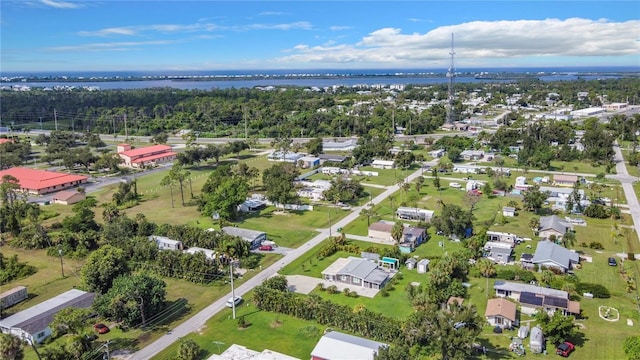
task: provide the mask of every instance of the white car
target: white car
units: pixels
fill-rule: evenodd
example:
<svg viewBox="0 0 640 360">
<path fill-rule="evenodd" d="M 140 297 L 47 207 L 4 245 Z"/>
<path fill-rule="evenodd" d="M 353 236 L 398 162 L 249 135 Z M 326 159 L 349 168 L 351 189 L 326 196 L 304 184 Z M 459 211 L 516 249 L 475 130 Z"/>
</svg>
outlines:
<svg viewBox="0 0 640 360">
<path fill-rule="evenodd" d="M 233 297 L 228 299 L 226 303 L 226 306 L 230 308 L 231 308 L 234 306 L 234 302 L 236 307 L 237 306 L 242 302 L 242 297 L 238 296 L 236 296 L 235 299 Z"/>
</svg>

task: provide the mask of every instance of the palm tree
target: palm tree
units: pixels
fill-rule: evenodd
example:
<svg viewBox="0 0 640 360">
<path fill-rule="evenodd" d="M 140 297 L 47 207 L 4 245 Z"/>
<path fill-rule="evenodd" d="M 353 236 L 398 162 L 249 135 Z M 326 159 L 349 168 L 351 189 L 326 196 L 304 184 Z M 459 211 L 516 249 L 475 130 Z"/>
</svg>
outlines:
<svg viewBox="0 0 640 360">
<path fill-rule="evenodd" d="M 495 266 L 493 262 L 487 258 L 483 258 L 478 261 L 476 265 L 481 274 L 486 277 L 486 291 L 487 297 L 489 296 L 488 285 L 488 278 L 491 277 L 495 276 L 496 272 Z"/>
<path fill-rule="evenodd" d="M 160 185 L 163 186 L 168 186 L 170 187 L 171 201 L 171 207 L 174 208 L 174 203 L 173 192 L 172 190 L 175 183 L 175 179 L 169 174 L 170 175 L 166 175 L 161 181 Z"/>
</svg>

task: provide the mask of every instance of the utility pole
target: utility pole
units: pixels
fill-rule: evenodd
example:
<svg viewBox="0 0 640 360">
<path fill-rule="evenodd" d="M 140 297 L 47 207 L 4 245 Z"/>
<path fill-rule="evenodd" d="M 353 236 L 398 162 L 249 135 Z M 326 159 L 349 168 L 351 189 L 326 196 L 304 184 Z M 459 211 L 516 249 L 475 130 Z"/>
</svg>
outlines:
<svg viewBox="0 0 640 360">
<path fill-rule="evenodd" d="M 236 319 L 236 307 L 235 294 L 234 281 L 233 271 L 234 261 L 230 261 L 229 265 L 230 271 L 230 279 L 232 294 L 232 303 L 233 319 Z"/>
<path fill-rule="evenodd" d="M 58 130 L 57 115 L 57 111 L 58 110 L 54 109 L 54 116 L 55 128 L 56 132 Z"/>
<path fill-rule="evenodd" d="M 247 139 L 248 138 L 247 123 L 246 109 L 245 107 L 243 113 L 244 121 L 244 125 L 245 139 Z"/>
<path fill-rule="evenodd" d="M 64 277 L 63 260 L 63 251 L 61 245 L 58 245 L 58 251 L 60 259 L 61 272 L 63 279 Z"/>
<path fill-rule="evenodd" d="M 125 134 L 125 141 L 128 141 L 128 136 L 127 119 L 127 115 L 125 112 L 124 117 Z"/>
<path fill-rule="evenodd" d="M 140 300 L 140 304 L 139 304 L 141 315 L 142 323 L 142 327 L 143 329 L 146 325 L 145 317 L 144 312 L 144 301 L 143 297 L 139 296 L 138 297 Z"/>
</svg>

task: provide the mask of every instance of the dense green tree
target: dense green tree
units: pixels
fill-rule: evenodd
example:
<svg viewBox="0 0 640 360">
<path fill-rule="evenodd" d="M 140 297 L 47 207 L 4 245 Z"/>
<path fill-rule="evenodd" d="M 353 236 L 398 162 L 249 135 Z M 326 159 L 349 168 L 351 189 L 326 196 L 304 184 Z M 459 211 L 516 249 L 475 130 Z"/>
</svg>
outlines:
<svg viewBox="0 0 640 360">
<path fill-rule="evenodd" d="M 539 185 L 535 185 L 530 187 L 524 192 L 523 197 L 523 203 L 525 208 L 530 211 L 537 213 L 549 196 L 549 191 L 540 191 Z"/>
<path fill-rule="evenodd" d="M 318 156 L 318 155 L 323 153 L 323 140 L 321 137 L 317 137 L 308 141 L 305 145 L 307 150 L 311 155 Z"/>
<path fill-rule="evenodd" d="M 24 354 L 23 345 L 20 339 L 14 335 L 8 334 L 0 333 L 0 359 L 13 360 L 20 360 L 24 359 Z"/>
<path fill-rule="evenodd" d="M 53 330 L 54 336 L 59 336 L 66 333 L 79 335 L 82 332 L 84 327 L 87 325 L 89 316 L 92 314 L 92 310 L 88 308 L 81 308 L 69 307 L 59 311 L 59 312 L 54 315 L 53 322 L 49 325 Z"/>
<path fill-rule="evenodd" d="M 447 204 L 441 203 L 442 207 L 442 211 L 439 216 L 435 216 L 432 222 L 434 227 L 448 236 L 451 235 L 463 236 L 467 230 L 472 228 L 474 217 L 470 211 L 464 211 L 460 206 L 453 204 Z"/>
<path fill-rule="evenodd" d="M 443 360 L 465 359 L 470 357 L 473 352 L 473 344 L 482 330 L 483 321 L 478 315 L 474 306 L 460 306 L 456 302 L 450 307 L 443 309 L 434 304 L 429 305 L 427 309 L 418 311 L 411 315 L 403 328 L 406 345 L 412 346 L 416 344 L 434 349 Z"/>
<path fill-rule="evenodd" d="M 90 291 L 96 291 L 103 294 L 107 292 L 111 287 L 114 280 L 119 276 L 129 274 L 129 268 L 127 264 L 127 256 L 123 250 L 109 245 L 104 245 L 97 250 L 90 254 L 81 270 L 81 276 L 83 281 L 87 286 Z"/>
<path fill-rule="evenodd" d="M 248 181 L 246 178 L 231 171 L 230 167 L 225 167 L 211 173 L 207 181 L 203 187 L 202 193 L 198 202 L 200 211 L 207 216 L 212 216 L 216 214 L 222 219 L 227 220 L 233 220 L 237 218 L 238 212 L 238 206 L 246 200 L 249 188 Z"/>
<path fill-rule="evenodd" d="M 178 354 L 178 358 L 181 360 L 195 360 L 199 359 L 202 351 L 198 344 L 194 340 L 190 339 L 181 340 L 179 345 Z"/>
<path fill-rule="evenodd" d="M 298 175 L 298 171 L 293 164 L 285 163 L 278 163 L 269 168 L 264 170 L 262 179 L 265 190 L 266 198 L 275 203 L 283 205 L 296 202 L 298 200 L 298 196 L 295 192 L 295 187 L 293 182 Z"/>
<path fill-rule="evenodd" d="M 335 202 L 351 202 L 360 198 L 363 194 L 364 188 L 358 180 L 352 179 L 347 179 L 339 177 L 331 181 L 331 187 L 325 191 L 323 195 L 327 200 Z"/>
<path fill-rule="evenodd" d="M 545 311 L 536 311 L 535 318 L 541 326 L 545 335 L 545 337 L 551 344 L 559 344 L 575 336 L 577 332 L 575 323 L 574 325 L 575 317 L 573 316 L 567 316 L 557 309 L 551 316 Z"/>
<path fill-rule="evenodd" d="M 128 326 L 139 326 L 143 324 L 144 319 L 149 319 L 154 315 L 160 312 L 165 307 L 166 289 L 166 284 L 160 279 L 144 274 L 135 274 L 117 277 L 113 282 L 113 285 L 104 295 L 97 297 L 94 303 L 94 308 L 100 315 L 115 321 L 122 321 Z"/>
</svg>

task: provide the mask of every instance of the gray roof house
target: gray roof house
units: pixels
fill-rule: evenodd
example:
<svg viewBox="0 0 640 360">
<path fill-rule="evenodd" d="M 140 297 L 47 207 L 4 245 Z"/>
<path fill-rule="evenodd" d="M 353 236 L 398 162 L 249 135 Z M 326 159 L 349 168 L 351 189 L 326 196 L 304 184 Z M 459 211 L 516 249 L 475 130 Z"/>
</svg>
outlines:
<svg viewBox="0 0 640 360">
<path fill-rule="evenodd" d="M 251 249 L 254 249 L 260 246 L 262 242 L 267 240 L 267 236 L 265 232 L 258 231 L 228 226 L 221 229 L 225 234 L 239 237 L 243 239 L 251 244 Z"/>
<path fill-rule="evenodd" d="M 339 258 L 322 272 L 323 278 L 326 280 L 375 289 L 381 289 L 389 279 L 389 274 L 380 268 L 374 263 L 365 259 L 353 257 L 347 258 Z"/>
<path fill-rule="evenodd" d="M 547 238 L 551 235 L 554 235 L 559 238 L 563 236 L 568 230 L 572 229 L 572 225 L 557 216 L 554 215 L 550 216 L 545 216 L 540 218 L 540 225 L 538 229 L 539 235 L 541 237 Z"/>
<path fill-rule="evenodd" d="M 49 327 L 55 314 L 64 309 L 69 307 L 84 308 L 88 308 L 92 306 L 94 300 L 95 294 L 86 292 L 76 289 L 72 289 L 57 296 L 15 314 L 4 319 L 0 320 L 0 331 L 3 333 L 12 334 L 29 343 L 40 343 L 52 334 L 52 330 Z"/>
<path fill-rule="evenodd" d="M 536 264 L 541 267 L 554 267 L 560 269 L 565 272 L 571 269 L 573 265 L 579 263 L 579 254 L 554 243 L 550 241 L 540 241 L 538 244 L 532 260 L 533 264 Z"/>
<path fill-rule="evenodd" d="M 491 260 L 496 263 L 504 264 L 508 263 L 512 261 L 513 250 L 511 245 L 507 243 L 488 241 L 484 247 L 484 251 L 483 256 Z"/>
<path fill-rule="evenodd" d="M 335 331 L 331 331 L 322 337 L 311 352 L 311 360 L 373 360 L 380 347 L 387 347 L 387 344 L 347 334 Z"/>
</svg>

